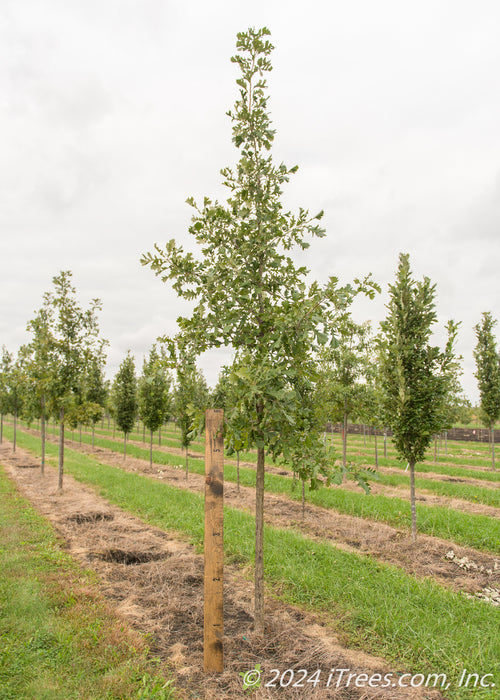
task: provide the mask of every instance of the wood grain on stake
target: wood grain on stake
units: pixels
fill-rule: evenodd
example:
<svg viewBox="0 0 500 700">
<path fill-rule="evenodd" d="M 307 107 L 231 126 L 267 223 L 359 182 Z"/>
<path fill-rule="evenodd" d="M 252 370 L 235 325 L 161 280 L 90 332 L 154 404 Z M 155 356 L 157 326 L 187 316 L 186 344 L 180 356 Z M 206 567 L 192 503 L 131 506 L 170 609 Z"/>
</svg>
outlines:
<svg viewBox="0 0 500 700">
<path fill-rule="evenodd" d="M 204 553 L 205 561 L 204 584 L 204 671 L 223 672 L 223 446 L 223 409 L 208 409 L 206 413 L 205 474 L 205 530 Z"/>
</svg>

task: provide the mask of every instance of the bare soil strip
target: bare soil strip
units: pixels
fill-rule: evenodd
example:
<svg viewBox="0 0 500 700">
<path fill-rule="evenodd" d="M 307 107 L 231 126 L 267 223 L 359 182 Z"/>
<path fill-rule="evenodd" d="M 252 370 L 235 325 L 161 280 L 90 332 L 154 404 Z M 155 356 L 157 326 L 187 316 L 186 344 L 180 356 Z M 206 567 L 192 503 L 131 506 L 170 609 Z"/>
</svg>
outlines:
<svg viewBox="0 0 500 700">
<path fill-rule="evenodd" d="M 203 697 L 207 700 L 225 700 L 249 697 L 238 674 L 261 664 L 263 669 L 321 669 L 324 680 L 332 669 L 347 668 L 352 673 L 383 674 L 405 670 L 392 668 L 382 659 L 345 647 L 321 616 L 307 613 L 268 597 L 266 634 L 264 638 L 252 634 L 252 585 L 244 573 L 233 567 L 225 567 L 225 672 L 220 675 L 203 673 L 203 558 L 189 545 L 170 533 L 149 526 L 101 498 L 92 490 L 66 475 L 64 489 L 58 494 L 56 470 L 47 465 L 45 477 L 41 476 L 38 461 L 27 451 L 19 449 L 13 454 L 7 442 L 0 446 L 0 460 L 25 497 L 52 522 L 72 555 L 86 567 L 94 569 L 101 579 L 104 594 L 119 614 L 139 630 L 151 635 L 153 652 L 173 669 L 177 687 L 183 690 L 186 697 Z M 315 687 L 287 688 L 286 698 L 402 700 L 406 698 L 436 700 L 443 697 L 437 690 L 404 688 L 326 688 L 324 682 Z M 260 699 L 283 696 L 283 690 L 261 687 L 251 696 Z M 128 463 L 129 469 L 138 466 Z"/>
<path fill-rule="evenodd" d="M 486 588 L 500 589 L 500 559 L 472 548 L 464 547 L 436 537 L 420 534 L 416 544 L 411 543 L 409 532 L 399 530 L 389 525 L 339 513 L 310 504 L 306 504 L 305 519 L 302 518 L 302 504 L 284 496 L 267 493 L 265 497 L 265 523 L 279 527 L 292 527 L 308 536 L 327 541 L 339 548 L 369 555 L 381 561 L 399 566 L 408 573 L 420 577 L 432 577 L 446 586 L 472 594 L 479 594 Z M 176 487 L 204 493 L 204 476 L 191 473 L 187 482 L 182 468 L 154 464 L 151 468 L 148 461 L 130 457 L 124 460 L 122 456 L 104 448 L 68 442 L 68 446 L 92 455 L 107 464 L 162 480 Z M 234 483 L 226 482 L 224 486 L 224 498 L 227 505 L 254 513 L 255 503 L 255 493 L 253 488 L 240 486 L 239 494 Z M 477 565 L 477 569 L 467 571 L 445 556 L 452 549 L 459 559 L 466 557 Z"/>
</svg>

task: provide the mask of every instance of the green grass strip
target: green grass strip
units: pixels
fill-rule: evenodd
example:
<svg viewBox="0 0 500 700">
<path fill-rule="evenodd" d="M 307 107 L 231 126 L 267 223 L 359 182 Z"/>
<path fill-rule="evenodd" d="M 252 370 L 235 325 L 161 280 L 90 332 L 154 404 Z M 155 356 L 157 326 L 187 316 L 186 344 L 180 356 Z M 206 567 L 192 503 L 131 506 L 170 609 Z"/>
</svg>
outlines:
<svg viewBox="0 0 500 700">
<path fill-rule="evenodd" d="M 325 612 L 336 627 L 347 635 L 350 644 L 375 654 L 380 654 L 415 673 L 443 672 L 456 679 L 463 668 L 480 674 L 493 673 L 496 683 L 500 684 L 500 610 L 448 590 L 429 579 L 418 580 L 394 566 L 379 563 L 367 556 L 337 550 L 329 544 L 313 541 L 294 531 L 265 527 L 265 577 L 269 583 L 279 585 L 280 597 L 289 602 L 310 609 Z M 66 452 L 66 470 L 79 480 L 96 487 L 102 496 L 153 525 L 182 533 L 201 550 L 203 539 L 203 497 L 100 462 L 69 448 Z M 224 528 L 225 550 L 229 558 L 245 563 L 252 562 L 254 555 L 254 518 L 247 513 L 226 507 Z M 447 694 L 449 699 L 470 697 L 470 692 L 451 687 Z M 22 433 L 20 437 L 23 446 L 33 449 L 38 441 Z M 476 691 L 473 697 L 494 699 L 490 689 Z M 48 453 L 56 456 L 57 446 L 48 444 Z"/>
<path fill-rule="evenodd" d="M 418 530 L 422 533 L 446 539 L 459 544 L 494 553 L 500 553 L 500 520 L 484 515 L 463 513 L 450 508 L 417 504 L 417 518 Z M 308 502 L 345 514 L 387 523 L 398 528 L 409 529 L 410 517 L 410 504 L 408 500 L 373 494 L 368 495 L 340 488 L 322 488 L 315 491 L 306 490 L 306 498 Z M 284 477 L 266 472 L 265 482 L 267 491 L 288 496 L 294 500 L 301 500 L 301 491 L 290 477 Z M 153 449 L 153 460 L 155 464 L 184 468 L 184 457 Z M 245 486 L 255 487 L 256 474 L 254 470 L 240 467 L 240 483 Z M 128 455 L 142 459 L 149 459 L 149 450 L 130 444 L 127 449 Z M 120 445 L 111 440 L 96 438 L 95 445 L 110 449 L 115 452 L 120 452 Z M 189 459 L 189 471 L 200 474 L 204 474 L 204 461 L 200 459 Z M 227 463 L 224 468 L 226 481 L 236 483 L 236 467 Z M 32 448 L 39 452 L 39 439 L 33 437 Z M 87 443 L 91 438 L 87 435 L 82 435 L 82 440 Z M 7 435 L 11 429 L 6 427 Z M 18 435 L 27 435 L 19 431 Z"/>
<path fill-rule="evenodd" d="M 174 698 L 172 688 L 163 687 L 166 680 L 157 675 L 156 666 L 147 656 L 147 646 L 140 649 L 133 648 L 120 621 L 111 617 L 97 593 L 96 578 L 92 572 L 84 571 L 64 552 L 50 524 L 32 508 L 24 498 L 20 497 L 0 465 L 0 610 L 0 699 L 5 700 L 70 700 L 74 699 L 121 700 L 128 698 Z"/>
</svg>

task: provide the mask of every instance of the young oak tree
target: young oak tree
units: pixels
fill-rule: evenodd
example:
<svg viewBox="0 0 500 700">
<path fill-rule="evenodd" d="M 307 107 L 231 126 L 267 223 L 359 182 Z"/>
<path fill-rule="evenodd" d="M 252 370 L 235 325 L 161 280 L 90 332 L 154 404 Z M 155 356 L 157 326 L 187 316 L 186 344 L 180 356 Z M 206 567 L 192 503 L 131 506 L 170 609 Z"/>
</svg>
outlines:
<svg viewBox="0 0 500 700">
<path fill-rule="evenodd" d="M 478 386 L 480 394 L 480 405 L 483 422 L 489 428 L 492 458 L 492 469 L 495 470 L 494 426 L 500 415 L 500 355 L 497 349 L 497 344 L 493 333 L 493 329 L 497 322 L 492 316 L 490 312 L 483 312 L 481 322 L 475 326 L 477 342 L 474 352 L 474 356 L 476 363 L 476 370 L 475 375 L 478 381 Z"/>
<path fill-rule="evenodd" d="M 100 299 L 93 299 L 88 309 L 84 310 L 77 301 L 75 289 L 71 283 L 72 271 L 62 271 L 58 276 L 53 277 L 54 291 L 44 294 L 44 305 L 53 310 L 53 321 L 51 331 L 51 374 L 48 392 L 53 413 L 59 416 L 59 442 L 58 491 L 63 488 L 64 455 L 64 434 L 66 410 L 72 410 L 71 422 L 74 422 L 74 406 L 80 404 L 83 391 L 83 381 L 93 357 L 102 354 L 102 348 L 107 342 L 100 338 L 97 313 L 101 308 Z"/>
<path fill-rule="evenodd" d="M 150 467 L 152 464 L 153 433 L 161 427 L 170 412 L 170 398 L 169 391 L 171 379 L 166 369 L 164 360 L 153 345 L 148 357 L 144 359 L 142 375 L 138 383 L 138 403 L 139 411 L 146 428 L 150 431 Z"/>
<path fill-rule="evenodd" d="M 112 399 L 114 407 L 114 415 L 117 425 L 124 434 L 124 460 L 126 456 L 126 449 L 127 435 L 133 428 L 138 409 L 137 388 L 137 381 L 135 373 L 135 362 L 129 350 L 126 356 L 120 365 L 119 369 L 115 377 L 112 388 Z"/>
<path fill-rule="evenodd" d="M 434 435 L 446 425 L 446 408 L 448 396 L 458 372 L 458 362 L 453 350 L 458 327 L 452 320 L 447 323 L 448 337 L 444 351 L 429 344 L 433 326 L 436 321 L 435 302 L 435 287 L 426 276 L 421 283 L 412 278 L 408 254 L 400 254 L 396 282 L 389 286 L 390 298 L 387 317 L 381 324 L 381 332 L 378 339 L 380 374 L 384 415 L 393 433 L 393 441 L 400 457 L 409 463 L 411 500 L 411 530 L 412 542 L 416 541 L 415 465 L 424 459 L 426 451 Z"/>
<path fill-rule="evenodd" d="M 212 347 L 233 346 L 239 367 L 234 372 L 238 397 L 234 410 L 244 409 L 248 425 L 245 448 L 257 448 L 255 558 L 255 628 L 258 633 L 264 632 L 263 565 L 263 529 L 265 457 L 266 450 L 276 457 L 284 452 L 283 435 L 293 434 L 285 427 L 292 425 L 299 408 L 298 377 L 319 340 L 323 343 L 320 326 L 335 282 L 331 281 L 322 289 L 315 283 L 308 289 L 305 282 L 307 268 L 298 266 L 287 253 L 294 248 L 307 249 L 307 237 L 325 235 L 316 222 L 323 214 L 312 217 L 302 208 L 296 216 L 284 210 L 281 198 L 284 184 L 297 169 L 275 164 L 270 153 L 275 134 L 268 114 L 265 76 L 272 68 L 269 58 L 273 47 L 268 39 L 269 29 L 256 29 L 237 34 L 237 54 L 232 59 L 242 73 L 238 79 L 239 95 L 234 111 L 227 112 L 233 124 L 232 139 L 241 156 L 235 169 L 225 168 L 221 171 L 229 196 L 225 205 L 206 197 L 200 207 L 191 198 L 187 201 L 195 210 L 189 230 L 201 248 L 201 260 L 186 252 L 172 240 L 163 249 L 156 244 L 155 252 L 144 255 L 141 260 L 166 282 L 171 280 L 179 296 L 197 302 L 190 318 L 178 318 L 179 338 L 169 342 L 189 346 L 196 355 Z M 224 430 L 231 430 L 231 421 L 227 421 Z M 311 381 L 310 377 L 302 377 L 301 381 Z"/>
</svg>

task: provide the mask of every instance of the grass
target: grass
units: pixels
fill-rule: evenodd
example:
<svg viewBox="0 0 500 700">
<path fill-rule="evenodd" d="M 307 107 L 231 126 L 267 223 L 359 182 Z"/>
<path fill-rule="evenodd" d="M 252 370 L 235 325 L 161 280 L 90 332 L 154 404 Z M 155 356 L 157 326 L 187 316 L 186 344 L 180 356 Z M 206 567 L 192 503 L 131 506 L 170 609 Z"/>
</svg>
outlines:
<svg viewBox="0 0 500 700">
<path fill-rule="evenodd" d="M 32 509 L 27 501 L 19 496 L 0 464 L 0 559 L 2 570 L 0 582 L 0 700 L 69 700 L 78 699 L 109 700 L 131 698 L 170 699 L 174 697 L 174 690 L 159 673 L 158 666 L 148 655 L 147 644 L 137 633 L 133 633 L 111 614 L 97 592 L 97 579 L 91 572 L 82 570 L 61 548 L 61 544 L 49 523 Z"/>
<path fill-rule="evenodd" d="M 417 515 L 418 529 L 422 533 L 447 539 L 462 545 L 500 554 L 500 520 L 484 515 L 463 513 L 450 508 L 417 504 Z M 398 528 L 409 529 L 410 517 L 410 505 L 408 500 L 380 495 L 368 495 L 339 488 L 322 488 L 315 491 L 306 490 L 306 500 L 310 503 L 342 513 L 386 523 Z M 284 477 L 266 472 L 265 482 L 267 491 L 286 496 L 294 500 L 301 500 L 301 491 L 290 477 Z M 158 465 L 167 465 L 184 468 L 184 456 L 171 454 L 158 450 L 153 450 L 153 462 Z M 256 474 L 254 470 L 240 467 L 240 483 L 245 486 L 255 487 Z M 127 449 L 127 455 L 149 460 L 149 449 L 130 444 Z M 96 437 L 95 444 L 119 453 L 121 449 L 120 445 L 113 440 Z M 204 474 L 204 461 L 200 459 L 189 459 L 189 468 L 191 472 Z M 236 483 L 236 467 L 227 463 L 224 468 L 226 481 Z M 31 449 L 39 450 L 39 440 L 32 437 Z M 84 434 L 81 439 L 85 442 L 90 442 L 90 437 Z M 12 428 L 6 427 L 7 435 Z M 26 435 L 20 431 L 17 435 Z"/>
<path fill-rule="evenodd" d="M 341 551 L 326 543 L 313 541 L 294 531 L 265 527 L 265 575 L 275 594 L 293 604 L 324 613 L 336 629 L 342 633 L 349 644 L 386 657 L 398 667 L 417 673 L 446 672 L 450 677 L 465 668 L 480 674 L 493 673 L 498 684 L 500 680 L 500 610 L 448 590 L 429 579 L 418 580 L 395 567 L 379 563 L 366 556 Z M 98 489 L 101 495 L 153 525 L 181 533 L 201 550 L 203 539 L 203 497 L 100 462 L 69 448 L 66 453 L 66 468 L 75 478 Z M 252 563 L 254 555 L 254 519 L 247 513 L 226 507 L 224 528 L 225 551 L 228 558 L 245 564 Z M 449 698 L 470 698 L 470 691 L 451 687 L 447 694 Z M 21 432 L 20 439 L 23 446 L 33 449 L 37 440 Z M 491 700 L 496 697 L 490 689 L 480 689 L 474 697 Z M 48 452 L 55 456 L 57 447 L 49 443 Z"/>
</svg>

